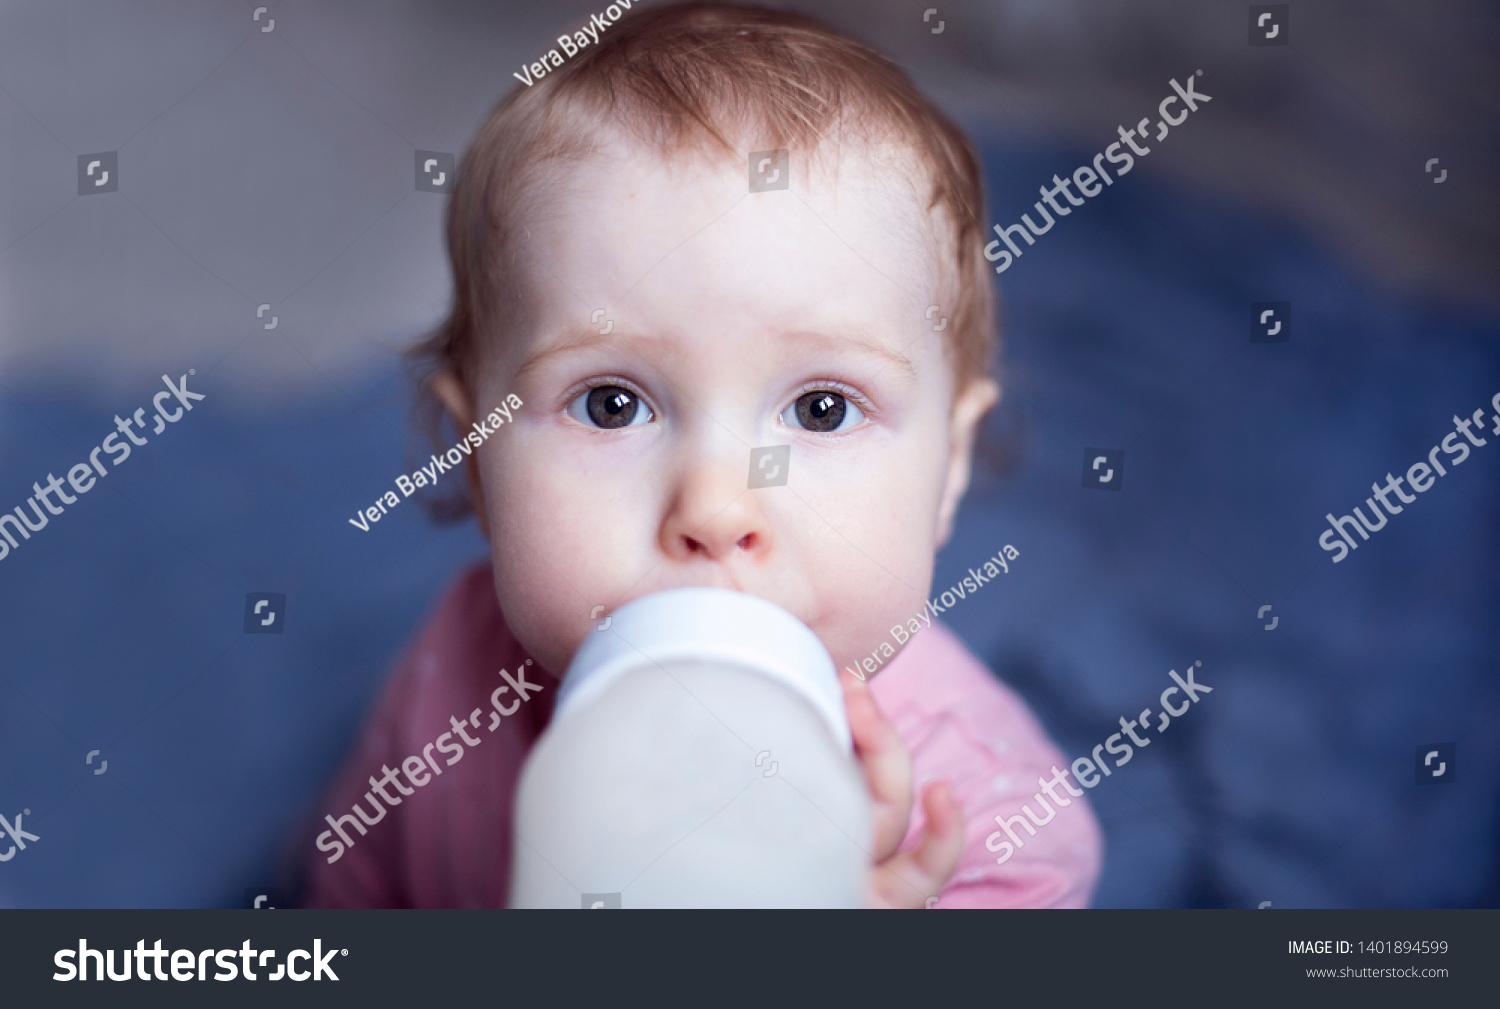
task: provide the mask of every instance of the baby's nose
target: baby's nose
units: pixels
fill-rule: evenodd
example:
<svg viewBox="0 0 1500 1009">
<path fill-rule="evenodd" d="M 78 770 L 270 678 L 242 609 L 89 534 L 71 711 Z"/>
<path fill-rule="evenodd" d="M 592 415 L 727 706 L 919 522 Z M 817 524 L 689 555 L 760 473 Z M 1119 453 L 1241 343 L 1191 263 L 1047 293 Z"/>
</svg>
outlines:
<svg viewBox="0 0 1500 1009">
<path fill-rule="evenodd" d="M 736 556 L 763 556 L 772 548 L 772 532 L 760 495 L 777 490 L 753 490 L 748 488 L 744 470 L 731 471 L 726 465 L 699 465 L 684 474 L 669 505 L 661 530 L 663 550 L 673 559 L 686 560 L 701 557 L 715 561 L 724 561 Z"/>
<path fill-rule="evenodd" d="M 683 535 L 683 544 L 687 552 L 701 553 L 712 559 L 721 559 L 729 554 L 732 549 L 751 551 L 757 546 L 759 539 L 758 533 L 753 530 L 737 537 L 732 533 L 722 536 L 716 536 L 710 531 L 700 539 L 690 535 Z"/>
</svg>

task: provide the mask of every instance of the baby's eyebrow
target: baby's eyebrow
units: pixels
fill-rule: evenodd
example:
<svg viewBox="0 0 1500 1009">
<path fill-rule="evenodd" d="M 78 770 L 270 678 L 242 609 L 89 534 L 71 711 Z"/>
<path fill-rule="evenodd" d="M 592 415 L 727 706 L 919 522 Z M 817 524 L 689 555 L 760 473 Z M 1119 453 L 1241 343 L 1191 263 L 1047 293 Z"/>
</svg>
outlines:
<svg viewBox="0 0 1500 1009">
<path fill-rule="evenodd" d="M 516 380 L 522 379 L 551 357 L 613 342 L 605 339 L 591 329 L 571 333 L 528 357 L 517 371 Z"/>
<path fill-rule="evenodd" d="M 907 376 L 913 378 L 917 375 L 916 368 L 908 357 L 870 340 L 844 334 L 801 331 L 784 335 L 793 340 L 819 343 L 832 350 L 849 350 L 878 359 L 896 368 Z M 608 339 L 591 330 L 569 332 L 556 342 L 538 351 L 527 358 L 517 371 L 516 380 L 521 380 L 551 357 L 617 342 L 618 338 Z"/>
<path fill-rule="evenodd" d="M 799 332 L 790 335 L 800 339 L 804 339 L 822 343 L 835 350 L 852 350 L 881 360 L 895 367 L 909 377 L 914 378 L 918 375 L 910 359 L 902 353 L 893 351 L 873 341 L 839 333 L 809 332 Z"/>
</svg>

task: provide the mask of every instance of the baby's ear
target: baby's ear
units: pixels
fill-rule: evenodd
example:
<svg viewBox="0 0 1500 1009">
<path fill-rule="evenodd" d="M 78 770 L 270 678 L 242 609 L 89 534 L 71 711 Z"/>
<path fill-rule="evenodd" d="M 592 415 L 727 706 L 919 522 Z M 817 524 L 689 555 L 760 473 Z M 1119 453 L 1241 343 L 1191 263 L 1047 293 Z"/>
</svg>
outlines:
<svg viewBox="0 0 1500 1009">
<path fill-rule="evenodd" d="M 987 412 L 998 402 L 1000 391 L 998 384 L 988 377 L 972 380 L 955 398 L 949 425 L 950 439 L 947 476 L 939 511 L 937 527 L 937 545 L 940 549 L 951 536 L 953 519 L 960 501 L 968 486 L 971 474 L 973 448 L 980 423 Z"/>
<path fill-rule="evenodd" d="M 432 376 L 431 387 L 454 422 L 455 428 L 460 432 L 468 431 L 474 421 L 475 415 L 471 396 L 458 375 L 451 370 L 445 369 Z M 470 453 L 467 458 L 465 469 L 471 496 L 481 529 L 484 535 L 489 538 L 488 516 L 477 461 L 477 455 Z"/>
</svg>

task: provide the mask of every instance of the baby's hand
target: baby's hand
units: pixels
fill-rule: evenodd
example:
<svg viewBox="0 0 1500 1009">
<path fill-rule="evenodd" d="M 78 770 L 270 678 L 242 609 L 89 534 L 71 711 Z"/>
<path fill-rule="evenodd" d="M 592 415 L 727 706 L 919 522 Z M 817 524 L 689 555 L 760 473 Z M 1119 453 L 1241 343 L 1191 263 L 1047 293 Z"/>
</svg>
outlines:
<svg viewBox="0 0 1500 1009">
<path fill-rule="evenodd" d="M 908 830 L 912 797 L 912 768 L 910 756 L 891 723 L 882 715 L 864 683 L 841 670 L 846 705 L 856 753 L 861 762 L 873 800 L 874 828 L 873 865 L 867 886 L 866 906 L 877 908 L 924 908 L 928 898 L 937 896 L 957 865 L 963 843 L 963 815 L 944 782 L 934 782 L 923 793 L 923 806 L 926 816 L 925 830 L 919 844 L 910 851 L 896 854 Z"/>
</svg>

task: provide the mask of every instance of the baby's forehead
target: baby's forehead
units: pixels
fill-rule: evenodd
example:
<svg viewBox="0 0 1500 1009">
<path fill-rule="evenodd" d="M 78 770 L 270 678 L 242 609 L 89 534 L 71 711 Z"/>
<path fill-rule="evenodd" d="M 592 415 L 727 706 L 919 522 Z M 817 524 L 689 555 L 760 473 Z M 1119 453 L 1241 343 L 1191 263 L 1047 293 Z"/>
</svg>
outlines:
<svg viewBox="0 0 1500 1009">
<path fill-rule="evenodd" d="M 610 178 L 627 188 L 638 182 L 674 207 L 688 190 L 703 190 L 770 204 L 781 198 L 831 198 L 862 202 L 885 217 L 911 225 L 934 220 L 930 209 L 932 180 L 928 169 L 910 146 L 892 141 L 826 141 L 815 146 L 784 146 L 750 137 L 736 137 L 733 149 L 704 136 L 666 147 L 617 131 L 608 131 L 583 155 L 564 159 L 555 173 L 548 173 L 564 191 Z"/>
<path fill-rule="evenodd" d="M 609 371 L 662 368 L 679 386 L 717 395 L 786 379 L 834 378 L 855 383 L 881 375 L 881 388 L 913 382 L 909 403 L 952 395 L 957 279 L 931 210 L 929 185 L 912 157 L 892 144 L 845 144 L 812 150 L 765 148 L 763 152 L 663 148 L 605 131 L 585 150 L 559 156 L 516 180 L 523 198 L 511 201 L 510 268 L 499 275 L 504 318 L 480 344 L 477 361 L 487 381 L 518 374 L 573 375 L 573 368 Z M 780 169 L 786 173 L 786 187 L 753 183 Z M 534 373 L 537 359 L 555 363 Z"/>
<path fill-rule="evenodd" d="M 602 258 L 621 270 L 639 269 L 642 280 L 654 264 L 675 254 L 695 251 L 733 260 L 735 251 L 722 245 L 739 241 L 741 257 L 749 258 L 759 249 L 793 261 L 811 262 L 821 258 L 854 259 L 897 288 L 908 289 L 914 298 L 929 298 L 950 270 L 943 224 L 930 205 L 930 181 L 915 154 L 892 142 L 825 143 L 815 148 L 775 148 L 730 150 L 705 143 L 666 150 L 612 130 L 601 136 L 585 154 L 556 159 L 527 186 L 528 196 L 517 209 L 523 226 L 514 232 L 525 237 L 533 270 L 587 271 Z"/>
</svg>

